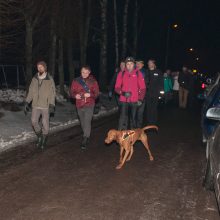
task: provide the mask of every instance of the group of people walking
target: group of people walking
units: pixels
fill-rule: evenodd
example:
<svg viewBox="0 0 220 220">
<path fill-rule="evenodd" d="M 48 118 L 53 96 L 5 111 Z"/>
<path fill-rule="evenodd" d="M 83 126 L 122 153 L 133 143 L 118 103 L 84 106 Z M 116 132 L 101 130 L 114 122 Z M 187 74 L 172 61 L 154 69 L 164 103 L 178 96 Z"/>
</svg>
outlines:
<svg viewBox="0 0 220 220">
<path fill-rule="evenodd" d="M 187 99 L 189 91 L 190 77 L 188 69 L 184 67 L 182 72 L 174 76 L 172 82 L 170 79 L 170 72 L 168 71 L 164 74 L 157 68 L 155 60 L 151 59 L 147 62 L 147 68 L 145 69 L 143 60 L 136 60 L 132 57 L 128 57 L 123 61 L 121 61 L 119 69 L 117 69 L 111 81 L 109 88 L 109 98 L 115 96 L 117 103 L 118 103 L 120 115 L 118 129 L 121 130 L 140 128 L 147 124 L 151 124 L 155 125 L 158 123 L 157 118 L 158 101 L 160 96 L 165 93 L 165 98 L 172 88 L 175 92 L 179 91 L 179 104 L 181 108 L 185 108 L 187 103 Z M 37 73 L 32 79 L 24 105 L 24 111 L 26 115 L 30 108 L 30 104 L 32 101 L 32 112 L 31 119 L 32 125 L 37 137 L 37 142 L 36 144 L 39 148 L 44 149 L 46 145 L 49 131 L 49 123 L 50 115 L 55 113 L 55 101 L 56 93 L 54 80 L 47 71 L 47 65 L 43 60 L 37 63 Z M 73 80 L 70 90 L 71 97 L 75 99 L 77 111 L 83 132 L 83 137 L 81 145 L 81 149 L 86 149 L 88 145 L 91 132 L 91 123 L 97 98 L 99 95 L 99 88 L 98 83 L 95 78 L 91 73 L 91 68 L 86 65 L 81 67 L 81 75 Z"/>
<path fill-rule="evenodd" d="M 32 113 L 31 118 L 32 126 L 36 134 L 37 138 L 36 146 L 40 148 L 44 149 L 46 145 L 49 131 L 49 119 L 51 114 L 54 114 L 55 110 L 55 100 L 56 94 L 54 81 L 50 75 L 47 71 L 47 67 L 46 62 L 42 61 L 37 63 L 37 68 L 38 72 L 33 78 L 31 82 L 25 102 L 24 107 L 24 111 L 26 115 L 30 108 L 30 104 L 32 101 Z M 82 66 L 81 71 L 81 76 L 73 80 L 70 91 L 71 95 L 76 101 L 76 105 L 77 111 L 80 121 L 83 132 L 83 138 L 81 146 L 82 149 L 86 149 L 88 144 L 91 131 L 91 123 L 94 111 L 95 101 L 99 95 L 99 88 L 98 84 L 96 80 L 91 74 L 91 70 L 89 66 Z"/>
<path fill-rule="evenodd" d="M 118 129 L 121 130 L 140 128 L 143 126 L 143 119 L 145 124 L 157 124 L 157 112 L 158 100 L 161 92 L 163 94 L 163 75 L 161 71 L 157 68 L 155 60 L 151 59 L 147 62 L 148 67 L 146 70 L 144 67 L 144 60 L 136 60 L 132 57 L 127 57 L 126 60 L 120 63 L 120 70 L 116 70 L 116 72 L 110 84 L 109 91 L 109 95 L 111 98 L 114 93 L 117 101 L 119 99 L 118 103 L 120 112 L 120 116 Z M 144 113 L 146 109 L 146 115 Z"/>
<path fill-rule="evenodd" d="M 184 66 L 183 65 L 182 70 L 183 71 L 177 72 L 172 72 L 169 69 L 165 71 L 164 76 L 164 100 L 165 104 L 170 101 L 174 101 L 175 104 L 178 104 L 179 107 L 183 109 L 187 108 L 187 106 L 192 106 L 193 98 L 194 100 L 195 90 L 195 77 L 192 72 L 188 67 Z"/>
</svg>

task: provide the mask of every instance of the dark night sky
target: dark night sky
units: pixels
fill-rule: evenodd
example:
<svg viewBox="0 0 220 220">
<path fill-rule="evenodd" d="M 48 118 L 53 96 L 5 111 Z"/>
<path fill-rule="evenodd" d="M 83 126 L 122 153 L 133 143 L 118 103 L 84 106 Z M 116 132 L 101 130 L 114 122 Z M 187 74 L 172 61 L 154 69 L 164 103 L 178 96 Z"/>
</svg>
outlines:
<svg viewBox="0 0 220 220">
<path fill-rule="evenodd" d="M 190 0 L 192 1 L 186 0 L 185 1 L 179 0 L 163 0 L 159 1 L 151 0 L 146 1 L 142 0 L 141 3 L 142 7 L 140 13 L 144 20 L 143 27 L 140 38 L 140 55 L 146 59 L 150 57 L 157 58 L 159 66 L 164 67 L 164 62 L 166 43 L 166 38 L 168 23 L 176 23 L 180 26 L 176 30 L 172 30 L 170 34 L 170 42 L 169 49 L 170 47 L 169 65 L 171 68 L 176 69 L 180 68 L 182 64 L 186 64 L 193 68 L 198 68 L 204 72 L 215 72 L 220 70 L 219 60 L 220 56 L 220 1 Z M 196 49 L 193 53 L 190 53 L 186 50 L 191 47 Z M 195 60 L 196 56 L 200 58 L 199 62 Z"/>
</svg>

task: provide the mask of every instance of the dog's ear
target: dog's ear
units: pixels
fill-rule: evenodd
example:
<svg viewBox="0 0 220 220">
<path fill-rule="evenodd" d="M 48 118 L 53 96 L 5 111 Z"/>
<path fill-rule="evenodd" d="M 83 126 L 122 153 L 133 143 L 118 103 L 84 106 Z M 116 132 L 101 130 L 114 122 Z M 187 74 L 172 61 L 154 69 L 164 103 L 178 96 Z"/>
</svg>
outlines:
<svg viewBox="0 0 220 220">
<path fill-rule="evenodd" d="M 115 139 L 118 143 L 120 140 L 121 135 L 122 137 L 121 131 L 117 130 L 115 130 Z"/>
</svg>

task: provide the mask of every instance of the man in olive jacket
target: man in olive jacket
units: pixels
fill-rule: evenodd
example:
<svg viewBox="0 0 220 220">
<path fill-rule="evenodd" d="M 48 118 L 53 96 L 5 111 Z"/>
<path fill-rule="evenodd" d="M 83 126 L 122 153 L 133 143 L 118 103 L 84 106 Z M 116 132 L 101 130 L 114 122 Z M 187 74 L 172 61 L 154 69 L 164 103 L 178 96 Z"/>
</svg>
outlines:
<svg viewBox="0 0 220 220">
<path fill-rule="evenodd" d="M 31 119 L 33 128 L 37 136 L 37 146 L 43 149 L 46 145 L 47 138 L 49 131 L 49 116 L 50 114 L 54 114 L 55 110 L 55 96 L 56 96 L 54 80 L 53 79 L 47 72 L 47 66 L 45 62 L 41 61 L 37 63 L 37 65 L 38 73 L 34 76 L 32 80 L 30 85 L 28 94 L 25 102 L 24 111 L 26 115 L 29 110 L 29 105 L 31 101 L 32 103 L 32 114 Z M 39 123 L 40 117 L 42 117 L 42 128 Z"/>
</svg>

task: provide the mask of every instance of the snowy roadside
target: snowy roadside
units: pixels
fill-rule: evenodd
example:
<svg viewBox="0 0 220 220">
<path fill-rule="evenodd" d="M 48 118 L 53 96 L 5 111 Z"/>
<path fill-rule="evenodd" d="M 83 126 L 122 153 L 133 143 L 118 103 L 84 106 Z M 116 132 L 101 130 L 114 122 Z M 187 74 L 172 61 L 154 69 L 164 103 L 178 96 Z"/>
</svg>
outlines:
<svg viewBox="0 0 220 220">
<path fill-rule="evenodd" d="M 23 108 L 22 104 L 24 95 L 22 92 L 18 91 L 19 92 L 11 91 L 6 91 L 11 95 L 5 96 L 4 100 L 0 100 L 5 102 L 0 104 L 0 153 L 13 147 L 29 142 L 33 141 L 35 139 L 35 135 L 33 131 L 31 125 L 30 112 L 26 117 L 23 112 Z M 54 133 L 78 125 L 79 123 L 75 106 L 71 103 L 65 101 L 62 97 L 58 96 L 57 101 L 55 117 L 52 117 L 50 121 L 50 133 Z M 118 109 L 114 100 L 109 101 L 106 94 L 100 94 L 100 100 L 99 104 L 100 106 L 100 110 L 98 114 L 94 115 L 94 120 L 116 113 Z"/>
</svg>

